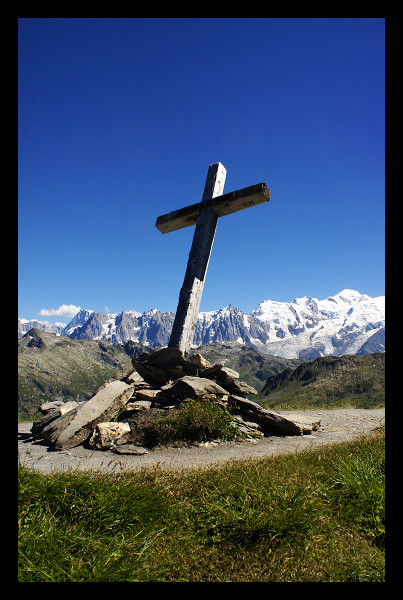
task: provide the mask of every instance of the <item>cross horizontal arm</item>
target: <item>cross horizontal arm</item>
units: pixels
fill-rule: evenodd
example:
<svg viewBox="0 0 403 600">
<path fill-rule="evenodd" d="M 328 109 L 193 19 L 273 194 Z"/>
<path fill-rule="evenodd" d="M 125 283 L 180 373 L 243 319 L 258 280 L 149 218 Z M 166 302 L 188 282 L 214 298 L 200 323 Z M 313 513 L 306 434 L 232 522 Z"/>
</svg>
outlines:
<svg viewBox="0 0 403 600">
<path fill-rule="evenodd" d="M 155 226 L 163 234 L 196 224 L 200 209 L 207 205 L 211 207 L 213 213 L 219 217 L 223 216 L 266 202 L 270 201 L 270 191 L 264 183 L 261 183 L 245 188 L 216 197 L 206 202 L 202 202 L 168 213 L 157 218 Z"/>
</svg>

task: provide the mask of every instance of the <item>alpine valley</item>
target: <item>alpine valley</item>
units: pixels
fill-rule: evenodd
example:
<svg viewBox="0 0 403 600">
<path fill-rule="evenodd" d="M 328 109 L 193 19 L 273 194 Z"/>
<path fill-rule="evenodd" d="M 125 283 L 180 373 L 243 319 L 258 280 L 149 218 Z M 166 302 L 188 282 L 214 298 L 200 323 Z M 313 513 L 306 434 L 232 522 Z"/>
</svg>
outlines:
<svg viewBox="0 0 403 600">
<path fill-rule="evenodd" d="M 194 346 L 234 341 L 264 353 L 290 359 L 313 360 L 321 356 L 362 355 L 385 351 L 385 296 L 373 297 L 346 288 L 340 292 L 323 300 L 306 296 L 294 299 L 291 303 L 265 300 L 250 314 L 245 314 L 240 309 L 230 306 L 214 311 L 199 313 L 194 339 Z M 162 313 L 155 308 L 141 314 L 132 310 L 116 314 L 106 314 L 89 310 L 80 310 L 68 325 L 18 319 L 18 338 L 22 337 L 29 329 L 35 328 L 77 340 L 106 341 L 116 345 L 133 341 L 146 346 L 167 347 L 175 316 L 173 312 Z"/>
</svg>

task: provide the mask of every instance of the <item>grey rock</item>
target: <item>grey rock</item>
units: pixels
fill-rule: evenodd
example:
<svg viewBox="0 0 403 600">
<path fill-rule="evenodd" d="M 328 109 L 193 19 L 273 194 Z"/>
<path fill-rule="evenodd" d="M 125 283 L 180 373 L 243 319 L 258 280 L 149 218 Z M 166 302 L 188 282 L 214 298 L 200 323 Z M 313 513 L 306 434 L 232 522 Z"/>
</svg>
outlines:
<svg viewBox="0 0 403 600">
<path fill-rule="evenodd" d="M 211 366 L 209 362 L 199 353 L 195 353 L 189 356 L 188 355 L 188 359 L 196 365 L 200 370 L 205 369 Z"/>
<path fill-rule="evenodd" d="M 109 421 L 117 416 L 123 411 L 128 400 L 133 392 L 133 387 L 121 381 L 112 381 L 95 394 L 91 399 L 66 414 L 62 416 L 51 424 L 51 431 L 46 432 L 49 438 L 50 443 L 55 444 L 55 450 L 62 450 L 76 446 L 84 442 L 91 435 L 92 431 L 98 423 Z M 46 427 L 42 433 L 45 434 Z"/>
<path fill-rule="evenodd" d="M 127 403 L 126 407 L 126 411 L 138 411 L 147 410 L 151 408 L 152 402 L 153 401 L 141 400 L 137 400 Z"/>
<path fill-rule="evenodd" d="M 39 409 L 41 413 L 45 415 L 52 411 L 57 409 L 65 403 L 62 401 L 57 400 L 55 401 L 47 402 L 41 405 Z"/>
<path fill-rule="evenodd" d="M 138 357 L 133 359 L 132 363 L 134 367 L 138 372 L 147 382 L 162 385 L 166 384 L 170 380 L 180 378 L 187 375 L 197 375 L 199 369 L 196 363 L 184 357 L 183 353 L 179 349 L 167 347 L 157 351 L 150 355 L 144 353 Z"/>
<path fill-rule="evenodd" d="M 301 435 L 311 433 L 319 427 L 320 423 L 320 419 L 309 419 L 296 415 L 288 414 L 285 416 L 279 413 L 265 409 L 258 404 L 252 401 L 232 394 L 228 399 L 228 404 L 231 410 L 238 410 L 244 418 L 245 415 L 248 420 L 257 422 L 265 433 L 277 435 Z"/>
<path fill-rule="evenodd" d="M 74 408 L 84 403 L 85 402 L 81 402 L 71 401 L 69 402 L 64 403 L 59 407 L 58 411 L 60 415 L 64 415 L 65 414 Z"/>
<path fill-rule="evenodd" d="M 223 363 L 217 363 L 211 367 L 201 371 L 200 376 L 210 378 L 226 389 L 229 393 L 245 397 L 257 394 L 257 390 L 248 384 L 239 380 L 239 373 L 234 370 L 224 366 Z"/>
<path fill-rule="evenodd" d="M 145 362 L 137 363 L 134 361 L 137 359 L 133 359 L 133 365 L 137 371 L 145 381 L 153 385 L 162 386 L 166 384 L 169 380 L 169 375 L 164 370 L 153 365 Z"/>
<path fill-rule="evenodd" d="M 80 403 L 73 401 L 65 403 L 61 401 L 55 401 L 53 402 L 46 403 L 41 406 L 42 412 L 45 412 L 45 416 L 38 421 L 34 422 L 31 428 L 31 432 L 34 438 L 39 439 L 45 439 L 46 435 L 45 431 L 45 438 L 42 433 L 44 429 L 61 416 L 66 414 L 75 408 L 84 403 L 85 402 L 80 402 Z"/>
<path fill-rule="evenodd" d="M 228 387 L 228 391 L 233 394 L 246 398 L 246 397 L 251 395 L 255 395 L 259 392 L 257 390 L 245 382 L 239 381 L 233 381 Z"/>
<path fill-rule="evenodd" d="M 44 439 L 43 434 L 43 430 L 54 421 L 60 417 L 59 411 L 56 408 L 48 411 L 43 418 L 37 421 L 33 422 L 32 426 L 30 430 L 34 439 Z"/>
<path fill-rule="evenodd" d="M 131 372 L 125 376 L 122 380 L 131 385 L 133 385 L 135 390 L 150 387 L 150 383 L 149 385 L 141 376 L 139 372 L 134 369 Z"/>
<path fill-rule="evenodd" d="M 56 442 L 58 438 L 61 433 L 70 423 L 73 419 L 79 407 L 77 407 L 62 416 L 61 417 L 57 411 L 56 418 L 51 420 L 41 431 L 40 436 L 51 446 Z"/>
<path fill-rule="evenodd" d="M 234 421 L 239 430 L 245 434 L 247 439 L 261 439 L 264 435 L 258 423 L 251 421 L 246 421 L 239 415 L 233 415 Z"/>
<path fill-rule="evenodd" d="M 133 400 L 138 401 L 146 401 L 151 402 L 157 398 L 160 394 L 160 390 L 158 389 L 142 389 L 144 390 L 139 390 L 134 393 Z"/>
<path fill-rule="evenodd" d="M 200 372 L 200 376 L 205 377 L 212 379 L 223 369 L 224 369 L 225 361 L 217 363 L 204 369 Z M 239 378 L 239 374 L 235 371 L 231 370 L 233 372 L 234 376 L 233 378 Z"/>
<path fill-rule="evenodd" d="M 321 419 L 316 417 L 307 417 L 303 415 L 299 415 L 287 412 L 285 416 L 290 421 L 299 426 L 303 434 L 309 434 L 313 431 L 315 431 L 319 429 L 321 423 Z"/>
<path fill-rule="evenodd" d="M 214 381 L 207 378 L 189 376 L 185 376 L 162 387 L 160 392 L 169 397 L 173 397 L 179 401 L 186 399 L 190 399 L 203 398 L 211 396 L 216 396 L 220 397 L 227 396 L 228 392 Z"/>
</svg>

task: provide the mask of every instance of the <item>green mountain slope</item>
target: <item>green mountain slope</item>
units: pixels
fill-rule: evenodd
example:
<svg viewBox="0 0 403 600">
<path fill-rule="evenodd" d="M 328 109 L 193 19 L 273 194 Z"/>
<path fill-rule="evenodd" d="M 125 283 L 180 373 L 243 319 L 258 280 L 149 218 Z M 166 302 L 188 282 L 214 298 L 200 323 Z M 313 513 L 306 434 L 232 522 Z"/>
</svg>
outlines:
<svg viewBox="0 0 403 600">
<path fill-rule="evenodd" d="M 361 356 L 352 355 L 320 357 L 313 361 L 302 364 L 294 370 L 286 369 L 281 373 L 268 379 L 263 389 L 254 399 L 259 402 L 262 406 L 276 410 L 285 409 L 306 409 L 314 407 L 330 408 L 341 407 L 372 408 L 384 406 L 385 398 L 385 353 L 375 353 Z"/>
<path fill-rule="evenodd" d="M 65 401 L 74 400 L 88 400 L 104 382 L 123 371 L 131 368 L 131 359 L 122 349 L 103 341 L 74 340 L 51 333 L 46 333 L 36 329 L 32 329 L 22 338 L 18 342 L 18 411 L 22 418 L 28 418 L 36 413 L 42 403 L 57 399 Z"/>
</svg>

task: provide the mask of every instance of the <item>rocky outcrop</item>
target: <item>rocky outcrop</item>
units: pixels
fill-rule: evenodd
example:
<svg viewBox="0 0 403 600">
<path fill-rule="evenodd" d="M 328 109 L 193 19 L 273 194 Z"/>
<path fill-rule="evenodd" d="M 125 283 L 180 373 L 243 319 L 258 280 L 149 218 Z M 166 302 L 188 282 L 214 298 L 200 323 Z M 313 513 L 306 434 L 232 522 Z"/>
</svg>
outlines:
<svg viewBox="0 0 403 600">
<path fill-rule="evenodd" d="M 299 435 L 308 434 L 319 427 L 320 420 L 308 420 L 298 416 L 283 415 L 263 408 L 248 398 L 258 393 L 253 387 L 239 380 L 239 374 L 222 363 L 210 365 L 199 353 L 187 358 L 176 348 L 163 348 L 151 354 L 142 354 L 132 360 L 133 368 L 120 379 L 111 381 L 102 386 L 88 402 L 75 403 L 52 402 L 42 405 L 43 419 L 33 424 L 31 431 L 34 437 L 45 440 L 55 450 L 63 450 L 85 443 L 95 450 L 111 450 L 121 453 L 142 454 L 148 450 L 133 445 L 138 425 L 143 422 L 151 422 L 172 411 L 178 411 L 182 403 L 189 399 L 212 400 L 218 403 L 232 415 L 234 425 L 250 440 L 269 435 Z"/>
</svg>

